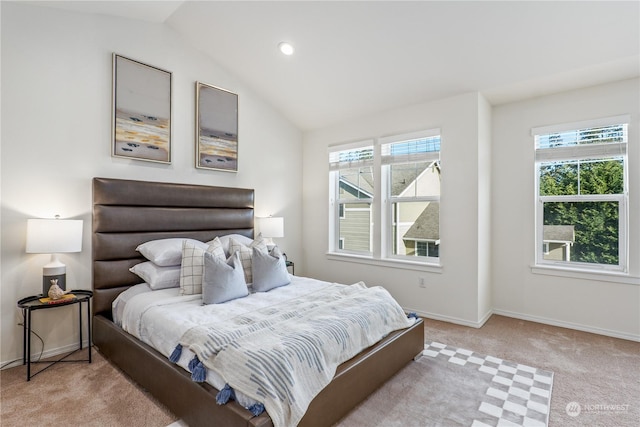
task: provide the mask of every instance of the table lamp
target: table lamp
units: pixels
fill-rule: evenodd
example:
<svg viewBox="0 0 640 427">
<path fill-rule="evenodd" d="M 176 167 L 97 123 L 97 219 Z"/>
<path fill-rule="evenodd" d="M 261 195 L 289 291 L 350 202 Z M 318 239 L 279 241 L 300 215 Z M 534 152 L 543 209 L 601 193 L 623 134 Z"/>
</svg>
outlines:
<svg viewBox="0 0 640 427">
<path fill-rule="evenodd" d="M 256 226 L 257 230 L 262 236 L 264 238 L 268 248 L 271 249 L 275 244 L 271 238 L 279 238 L 284 237 L 284 222 L 282 217 L 271 217 L 260 217 L 256 218 Z"/>
<path fill-rule="evenodd" d="M 66 290 L 66 266 L 58 260 L 57 254 L 79 252 L 82 250 L 82 234 L 83 220 L 63 220 L 56 216 L 56 219 L 27 219 L 27 232 L 26 253 L 47 253 L 51 254 L 51 261 L 43 267 L 43 281 L 42 294 L 46 297 L 52 284 L 56 283 L 62 290 Z"/>
</svg>

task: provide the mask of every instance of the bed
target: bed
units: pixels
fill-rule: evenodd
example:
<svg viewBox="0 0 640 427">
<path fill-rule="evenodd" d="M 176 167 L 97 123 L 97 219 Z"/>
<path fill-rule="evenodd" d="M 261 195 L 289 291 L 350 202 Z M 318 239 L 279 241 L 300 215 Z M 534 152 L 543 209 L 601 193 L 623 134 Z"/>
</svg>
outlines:
<svg viewBox="0 0 640 427">
<path fill-rule="evenodd" d="M 208 241 L 217 236 L 237 234 L 253 238 L 254 204 L 254 191 L 248 189 L 99 178 L 93 178 L 93 234 L 92 238 L 93 302 L 93 341 L 99 352 L 167 407 L 191 427 L 209 425 L 240 426 L 273 426 L 272 421 L 266 412 L 256 416 L 236 402 L 219 405 L 215 401 L 219 390 L 206 383 L 192 382 L 191 374 L 168 360 L 164 355 L 125 332 L 113 322 L 112 303 L 119 294 L 140 282 L 139 278 L 128 269 L 145 260 L 135 249 L 139 244 L 152 240 L 176 237 Z M 339 366 L 332 381 L 313 399 L 299 425 L 304 426 L 328 426 L 337 422 L 370 394 L 423 351 L 424 345 L 424 328 L 421 320 L 411 327 L 390 333 L 380 341 Z"/>
</svg>

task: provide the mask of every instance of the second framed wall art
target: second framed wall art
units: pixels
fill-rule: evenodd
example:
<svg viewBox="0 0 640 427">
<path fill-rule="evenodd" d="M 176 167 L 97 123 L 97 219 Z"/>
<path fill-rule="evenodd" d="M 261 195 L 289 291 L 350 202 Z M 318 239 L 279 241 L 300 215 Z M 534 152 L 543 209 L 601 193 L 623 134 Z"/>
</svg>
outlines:
<svg viewBox="0 0 640 427">
<path fill-rule="evenodd" d="M 238 168 L 238 95 L 226 90 L 200 82 L 196 82 L 196 168 L 221 170 L 233 172 L 237 172 Z"/>
</svg>

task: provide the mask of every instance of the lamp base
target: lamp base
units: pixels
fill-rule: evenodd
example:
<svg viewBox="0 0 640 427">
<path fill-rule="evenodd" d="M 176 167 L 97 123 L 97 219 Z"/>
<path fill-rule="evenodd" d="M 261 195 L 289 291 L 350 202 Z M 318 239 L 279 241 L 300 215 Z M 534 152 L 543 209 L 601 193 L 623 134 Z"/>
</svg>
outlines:
<svg viewBox="0 0 640 427">
<path fill-rule="evenodd" d="M 43 267 L 43 290 L 42 294 L 44 298 L 48 296 L 48 292 L 53 283 L 56 283 L 63 291 L 66 290 L 66 266 L 58 261 L 56 260 L 55 262 L 53 261 Z M 57 280 L 57 282 L 51 282 Z"/>
<path fill-rule="evenodd" d="M 263 237 L 264 243 L 266 244 L 268 251 L 271 251 L 276 245 L 272 238 L 270 237 Z"/>
<path fill-rule="evenodd" d="M 47 275 L 43 276 L 43 284 L 42 293 L 43 297 L 47 297 L 49 289 L 52 285 L 51 280 L 57 280 L 57 284 L 62 290 L 66 290 L 66 274 L 60 274 L 56 275 L 47 276 Z"/>
</svg>

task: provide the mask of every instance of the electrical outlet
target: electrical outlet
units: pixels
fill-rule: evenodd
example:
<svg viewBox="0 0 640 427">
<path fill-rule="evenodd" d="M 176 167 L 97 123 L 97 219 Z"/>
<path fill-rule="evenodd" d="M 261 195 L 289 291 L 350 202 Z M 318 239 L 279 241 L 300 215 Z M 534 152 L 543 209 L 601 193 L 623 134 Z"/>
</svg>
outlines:
<svg viewBox="0 0 640 427">
<path fill-rule="evenodd" d="M 420 288 L 426 288 L 425 278 L 423 277 L 419 277 L 418 280 L 418 284 Z"/>
</svg>

